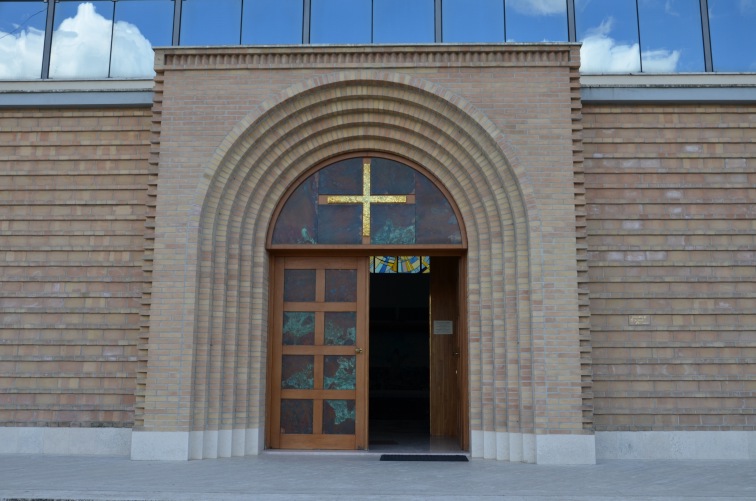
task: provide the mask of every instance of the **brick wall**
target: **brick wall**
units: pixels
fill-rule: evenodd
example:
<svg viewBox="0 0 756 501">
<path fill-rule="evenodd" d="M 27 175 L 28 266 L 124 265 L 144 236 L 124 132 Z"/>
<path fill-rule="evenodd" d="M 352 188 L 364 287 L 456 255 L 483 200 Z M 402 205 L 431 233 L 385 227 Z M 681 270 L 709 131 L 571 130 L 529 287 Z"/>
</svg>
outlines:
<svg viewBox="0 0 756 501">
<path fill-rule="evenodd" d="M 143 287 L 142 260 L 144 244 L 150 109 L 79 109 L 75 110 L 0 110 L 0 426 L 33 426 L 128 427 L 132 424 L 140 305 Z"/>
<path fill-rule="evenodd" d="M 756 109 L 752 106 L 610 106 L 588 105 L 583 108 L 586 183 L 588 212 L 590 298 L 596 430 L 752 430 L 756 428 L 756 345 L 754 341 L 756 281 L 755 253 L 756 217 Z"/>
</svg>

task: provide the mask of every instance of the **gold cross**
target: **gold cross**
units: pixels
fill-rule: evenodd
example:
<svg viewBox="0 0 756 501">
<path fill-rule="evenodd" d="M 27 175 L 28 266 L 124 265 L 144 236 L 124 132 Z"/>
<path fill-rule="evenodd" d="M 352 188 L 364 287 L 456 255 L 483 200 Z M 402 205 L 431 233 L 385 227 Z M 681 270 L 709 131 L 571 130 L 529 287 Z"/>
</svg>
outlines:
<svg viewBox="0 0 756 501">
<path fill-rule="evenodd" d="M 363 164 L 363 193 L 360 195 L 328 195 L 326 198 L 326 204 L 362 204 L 362 237 L 370 237 L 370 217 L 371 211 L 370 206 L 374 203 L 387 203 L 402 204 L 407 203 L 408 199 L 407 195 L 371 195 L 371 188 L 370 177 L 371 169 L 370 160 L 366 159 Z"/>
</svg>

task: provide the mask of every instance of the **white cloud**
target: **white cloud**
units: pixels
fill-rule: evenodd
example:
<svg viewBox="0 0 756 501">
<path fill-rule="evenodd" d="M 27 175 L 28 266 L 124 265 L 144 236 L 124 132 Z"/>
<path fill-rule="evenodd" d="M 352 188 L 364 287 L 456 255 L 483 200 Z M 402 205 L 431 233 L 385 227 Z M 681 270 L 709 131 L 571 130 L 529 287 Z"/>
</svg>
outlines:
<svg viewBox="0 0 756 501">
<path fill-rule="evenodd" d="M 92 3 L 83 3 L 78 6 L 76 16 L 63 20 L 53 35 L 50 72 L 51 78 L 103 78 L 108 76 L 109 55 L 111 42 L 111 28 L 113 28 L 113 49 L 111 68 L 111 77 L 150 77 L 154 75 L 153 67 L 154 55 L 150 43 L 133 24 L 121 20 L 113 25 L 111 21 L 98 14 Z M 16 34 L 7 35 L 0 40 L 0 79 L 20 79 L 39 78 L 40 73 L 44 32 L 31 28 Z"/>
<path fill-rule="evenodd" d="M 143 36 L 135 25 L 123 21 L 115 22 L 113 41 L 111 77 L 135 77 L 154 76 L 154 53 L 150 42 Z"/>
<path fill-rule="evenodd" d="M 588 31 L 581 48 L 581 73 L 628 73 L 640 71 L 640 49 L 638 44 L 621 44 L 609 36 L 613 23 L 613 18 L 607 18 L 598 27 Z M 647 51 L 643 54 L 643 72 L 674 72 L 680 57 L 680 51 L 659 50 Z"/>
<path fill-rule="evenodd" d="M 0 31 L 0 79 L 9 79 L 13 78 L 24 79 L 40 79 L 44 37 L 44 32 L 31 27 L 15 34 L 10 34 Z"/>
<path fill-rule="evenodd" d="M 108 70 L 111 25 L 110 21 L 96 13 L 94 6 L 88 2 L 79 5 L 76 16 L 63 20 L 58 29 L 54 34 L 51 55 L 50 76 L 54 78 L 99 77 L 106 77 Z"/>
<path fill-rule="evenodd" d="M 642 56 L 643 72 L 663 73 L 676 72 L 681 53 L 679 50 L 673 50 L 660 49 L 645 51 Z"/>
<path fill-rule="evenodd" d="M 529 15 L 547 15 L 562 14 L 566 13 L 566 4 L 565 0 L 507 0 L 507 5 L 510 6 L 518 12 Z"/>
</svg>

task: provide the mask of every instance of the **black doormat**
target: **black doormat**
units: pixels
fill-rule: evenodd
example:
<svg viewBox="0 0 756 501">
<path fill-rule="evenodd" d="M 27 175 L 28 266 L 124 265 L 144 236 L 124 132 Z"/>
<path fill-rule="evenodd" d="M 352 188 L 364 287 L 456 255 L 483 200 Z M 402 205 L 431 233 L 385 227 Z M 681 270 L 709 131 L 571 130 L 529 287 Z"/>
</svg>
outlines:
<svg viewBox="0 0 756 501">
<path fill-rule="evenodd" d="M 432 454 L 382 454 L 379 461 L 437 461 L 460 462 L 467 462 L 469 458 L 465 455 Z"/>
</svg>

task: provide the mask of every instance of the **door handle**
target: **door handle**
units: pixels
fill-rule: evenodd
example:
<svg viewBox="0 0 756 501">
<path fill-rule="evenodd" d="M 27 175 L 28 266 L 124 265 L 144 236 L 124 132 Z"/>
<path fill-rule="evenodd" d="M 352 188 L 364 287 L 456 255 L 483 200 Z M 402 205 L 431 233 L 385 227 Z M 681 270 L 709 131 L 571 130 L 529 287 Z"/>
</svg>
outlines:
<svg viewBox="0 0 756 501">
<path fill-rule="evenodd" d="M 358 347 L 355 348 L 355 353 L 358 354 L 359 354 L 363 353 L 363 349 L 362 349 Z"/>
</svg>

